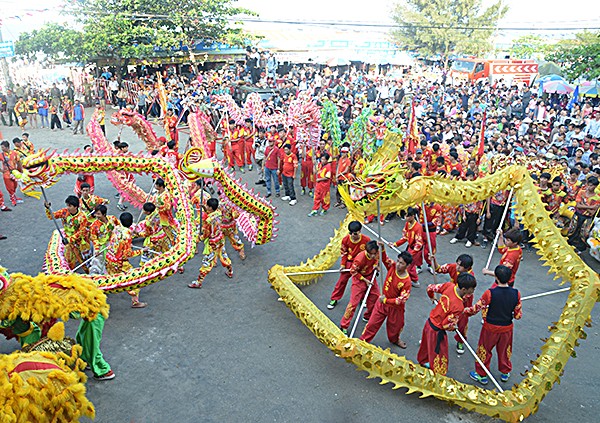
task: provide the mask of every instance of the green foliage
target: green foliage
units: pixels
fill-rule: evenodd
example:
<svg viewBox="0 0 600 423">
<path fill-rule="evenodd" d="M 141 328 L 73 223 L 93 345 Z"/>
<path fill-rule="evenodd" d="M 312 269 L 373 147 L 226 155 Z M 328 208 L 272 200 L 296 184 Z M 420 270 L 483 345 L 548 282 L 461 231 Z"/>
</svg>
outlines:
<svg viewBox="0 0 600 423">
<path fill-rule="evenodd" d="M 572 39 L 563 40 L 554 45 L 546 57 L 546 60 L 553 61 L 561 65 L 564 69 L 568 79 L 572 80 L 582 77 L 592 80 L 600 78 L 600 32 L 595 32 L 585 31 L 578 34 Z"/>
<path fill-rule="evenodd" d="M 81 42 L 83 37 L 83 33 L 56 23 L 49 23 L 39 29 L 27 33 L 23 33 L 15 43 L 15 51 L 16 55 L 29 58 L 33 57 L 39 52 L 43 53 L 52 59 L 73 58 L 81 58 L 84 50 Z"/>
<path fill-rule="evenodd" d="M 508 7 L 504 6 L 500 0 L 485 9 L 482 8 L 482 0 L 403 0 L 394 7 L 393 18 L 398 26 L 391 34 L 394 41 L 402 48 L 415 50 L 425 55 L 441 54 L 446 61 L 450 53 L 458 53 L 480 54 L 491 49 L 491 37 L 498 22 L 508 11 Z"/>
<path fill-rule="evenodd" d="M 517 59 L 527 59 L 531 58 L 536 54 L 544 54 L 548 51 L 549 47 L 548 45 L 542 37 L 535 35 L 524 35 L 514 40 L 510 51 L 512 56 Z"/>
<path fill-rule="evenodd" d="M 72 2 L 67 11 L 79 25 L 81 31 L 53 24 L 45 27 L 38 31 L 22 34 L 17 43 L 19 55 L 30 56 L 40 51 L 52 57 L 64 57 L 81 61 L 88 61 L 98 57 L 108 57 L 120 61 L 132 58 L 145 58 L 178 51 L 182 46 L 193 47 L 198 41 L 233 42 L 241 44 L 244 37 L 242 30 L 233 20 L 234 16 L 254 13 L 231 5 L 236 0 L 182 0 L 178 1 L 156 0 L 89 0 L 80 2 Z M 62 30 L 68 35 L 65 40 Z"/>
</svg>

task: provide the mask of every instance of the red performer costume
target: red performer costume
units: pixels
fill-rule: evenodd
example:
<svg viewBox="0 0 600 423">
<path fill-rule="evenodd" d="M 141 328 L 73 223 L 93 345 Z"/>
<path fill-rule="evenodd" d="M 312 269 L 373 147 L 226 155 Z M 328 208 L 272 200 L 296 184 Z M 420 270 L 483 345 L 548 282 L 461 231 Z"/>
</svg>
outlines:
<svg viewBox="0 0 600 423">
<path fill-rule="evenodd" d="M 421 266 L 423 261 L 422 251 L 424 240 L 423 229 L 420 223 L 416 220 L 417 210 L 413 208 L 409 208 L 407 212 L 405 225 L 402 238 L 392 244 L 395 248 L 407 242 L 407 251 L 412 255 L 413 261 L 409 266 L 407 270 L 411 278 L 411 280 L 416 286 L 418 283 L 418 276 L 416 268 Z"/>
<path fill-rule="evenodd" d="M 382 260 L 385 266 L 388 270 L 383 289 L 383 294 L 376 303 L 370 318 L 360 338 L 365 341 L 371 342 L 385 320 L 387 319 L 386 325 L 388 340 L 402 348 L 406 348 L 406 343 L 400 340 L 400 335 L 404 326 L 405 304 L 409 297 L 411 289 L 411 283 L 410 278 L 406 270 L 408 265 L 412 262 L 412 256 L 406 252 L 401 253 L 396 263 L 386 255 L 385 249 L 382 252 Z"/>
<path fill-rule="evenodd" d="M 16 192 L 18 185 L 16 178 L 11 172 L 17 169 L 19 162 L 18 155 L 15 151 L 11 151 L 9 141 L 2 141 L 2 150 L 0 153 L 0 165 L 2 169 L 3 178 L 5 186 L 12 204 L 14 206 L 22 200 L 16 196 Z"/>
<path fill-rule="evenodd" d="M 361 234 L 362 224 L 357 221 L 351 221 L 348 226 L 349 234 L 344 237 L 341 243 L 340 253 L 341 257 L 341 269 L 349 269 L 352 267 L 354 259 L 358 256 L 358 254 L 364 251 L 366 244 L 371 240 L 368 236 Z M 333 309 L 337 303 L 343 296 L 348 282 L 351 277 L 351 272 L 342 272 L 333 290 L 328 308 Z"/>
<path fill-rule="evenodd" d="M 178 117 L 174 115 L 173 110 L 169 109 L 166 114 L 164 121 L 165 128 L 168 128 L 171 140 L 176 141 L 176 150 L 178 150 L 178 132 L 177 127 L 178 121 Z"/>
<path fill-rule="evenodd" d="M 318 170 L 316 176 L 316 184 L 313 208 L 309 216 L 317 214 L 319 208 L 322 208 L 321 214 L 326 214 L 330 207 L 330 198 L 331 176 L 331 166 L 328 162 L 329 158 L 329 154 L 325 153 L 321 156 Z"/>
<path fill-rule="evenodd" d="M 244 166 L 244 157 L 245 141 L 246 137 L 250 136 L 250 131 L 242 125 L 237 125 L 237 127 L 232 131 L 230 140 L 232 152 L 232 156 L 230 162 L 230 166 L 237 165 L 242 171 Z"/>
<path fill-rule="evenodd" d="M 308 148 L 304 144 L 304 154 L 302 155 L 301 166 L 301 177 L 300 182 L 303 194 L 305 194 L 307 189 L 311 194 L 314 189 L 315 185 L 314 164 L 313 159 L 314 153 L 312 148 Z"/>
<path fill-rule="evenodd" d="M 432 203 L 425 206 L 425 211 L 427 220 L 429 235 L 431 246 L 431 252 L 434 256 L 437 252 L 437 233 L 441 227 L 442 219 L 442 206 L 438 204 Z M 429 257 L 429 245 L 423 247 L 426 252 L 425 256 L 425 260 L 430 267 L 432 265 L 431 261 Z M 428 234 L 423 226 L 423 235 L 425 236 Z"/>
<path fill-rule="evenodd" d="M 501 380 L 506 383 L 512 369 L 511 357 L 512 353 L 513 329 L 513 319 L 520 319 L 522 315 L 522 306 L 520 294 L 517 290 L 507 285 L 512 272 L 505 266 L 498 265 L 495 270 L 496 283 L 494 288 L 487 289 L 474 306 L 465 309 L 464 314 L 473 315 L 487 307 L 487 313 L 481 331 L 476 354 L 489 370 L 492 356 L 492 351 L 495 347 L 498 355 L 498 370 L 502 373 Z M 470 373 L 471 378 L 485 384 L 487 383 L 487 376 L 480 364 L 475 362 L 475 372 Z"/>
<path fill-rule="evenodd" d="M 360 252 L 353 262 L 351 269 L 352 281 L 350 301 L 345 311 L 340 325 L 343 331 L 346 331 L 350 324 L 357 308 L 361 302 L 372 279 L 374 285 L 370 291 L 366 303 L 367 308 L 364 318 L 368 320 L 379 297 L 379 288 L 377 282 L 373 277 L 378 265 L 378 247 L 376 241 L 370 241 L 367 245 L 365 251 Z"/>
<path fill-rule="evenodd" d="M 247 134 L 243 141 L 244 142 L 244 146 L 245 164 L 248 165 L 249 170 L 252 170 L 253 166 L 253 160 L 255 152 L 254 149 L 254 139 L 256 132 L 254 129 L 246 128 Z"/>
<path fill-rule="evenodd" d="M 432 311 L 424 326 L 419 350 L 417 356 L 419 364 L 430 368 L 435 374 L 446 375 L 448 368 L 448 342 L 446 330 L 455 330 L 460 315 L 464 309 L 462 297 L 467 294 L 473 294 L 476 284 L 475 277 L 464 272 L 458 278 L 458 285 L 453 282 L 427 286 L 427 295 L 433 300 L 435 292 L 441 294 L 439 301 Z"/>
<path fill-rule="evenodd" d="M 474 276 L 474 273 L 472 269 L 473 259 L 470 255 L 462 254 L 457 259 L 456 263 L 448 263 L 438 267 L 435 261 L 434 262 L 436 266 L 435 271 L 439 274 L 449 274 L 452 283 L 458 284 L 458 275 L 465 272 Z M 468 316 L 464 313 L 460 315 L 457 325 L 457 328 L 467 340 L 468 322 Z M 473 295 L 463 295 L 463 306 L 466 308 L 472 306 L 473 302 Z M 458 344 L 457 347 L 457 352 L 460 354 L 464 353 L 464 345 L 462 345 L 462 341 L 458 334 L 455 334 L 455 339 Z"/>
</svg>

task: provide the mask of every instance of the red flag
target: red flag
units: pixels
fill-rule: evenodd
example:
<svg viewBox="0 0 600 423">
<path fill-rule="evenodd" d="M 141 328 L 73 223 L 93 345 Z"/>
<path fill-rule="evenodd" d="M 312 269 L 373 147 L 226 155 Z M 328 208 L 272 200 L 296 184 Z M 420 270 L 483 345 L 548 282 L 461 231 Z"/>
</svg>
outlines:
<svg viewBox="0 0 600 423">
<path fill-rule="evenodd" d="M 478 165 L 484 153 L 485 133 L 486 115 L 487 111 L 484 111 L 483 117 L 482 120 L 478 147 L 477 152 L 477 163 Z"/>
<path fill-rule="evenodd" d="M 417 123 L 415 109 L 415 104 L 414 99 L 411 106 L 411 115 L 409 124 L 407 137 L 408 141 L 407 154 L 415 154 L 417 142 L 419 141 L 419 136 L 417 127 Z"/>
</svg>

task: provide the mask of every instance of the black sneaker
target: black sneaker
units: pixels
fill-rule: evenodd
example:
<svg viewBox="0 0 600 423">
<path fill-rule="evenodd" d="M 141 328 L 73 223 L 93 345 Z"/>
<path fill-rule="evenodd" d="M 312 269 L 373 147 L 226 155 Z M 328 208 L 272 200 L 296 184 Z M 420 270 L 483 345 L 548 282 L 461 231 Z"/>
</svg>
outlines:
<svg viewBox="0 0 600 423">
<path fill-rule="evenodd" d="M 327 309 L 334 309 L 338 302 L 337 300 L 331 300 L 327 306 Z"/>
</svg>

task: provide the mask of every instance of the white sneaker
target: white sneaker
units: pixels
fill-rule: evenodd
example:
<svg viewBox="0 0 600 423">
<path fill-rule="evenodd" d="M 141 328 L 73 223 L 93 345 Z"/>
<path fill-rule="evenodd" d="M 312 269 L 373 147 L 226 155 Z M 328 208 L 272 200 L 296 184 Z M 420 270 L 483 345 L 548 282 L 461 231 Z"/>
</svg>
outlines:
<svg viewBox="0 0 600 423">
<path fill-rule="evenodd" d="M 473 242 L 467 241 L 465 245 L 466 248 L 470 248 L 473 244 L 471 243 Z"/>
<path fill-rule="evenodd" d="M 428 266 L 428 270 L 430 274 L 434 275 L 434 269 L 430 266 Z"/>
<path fill-rule="evenodd" d="M 284 196 L 280 198 L 282 199 L 281 200 L 285 201 L 289 201 L 291 199 L 290 196 Z"/>
<path fill-rule="evenodd" d="M 295 206 L 293 205 L 297 204 L 297 201 L 298 200 L 294 199 L 290 201 L 289 204 L 291 206 Z"/>
<path fill-rule="evenodd" d="M 417 274 L 420 274 L 422 272 L 422 268 L 419 266 L 415 269 L 417 269 Z"/>
<path fill-rule="evenodd" d="M 452 238 L 449 242 L 451 243 L 449 244 L 454 244 L 458 242 L 458 239 L 456 238 Z"/>
</svg>

